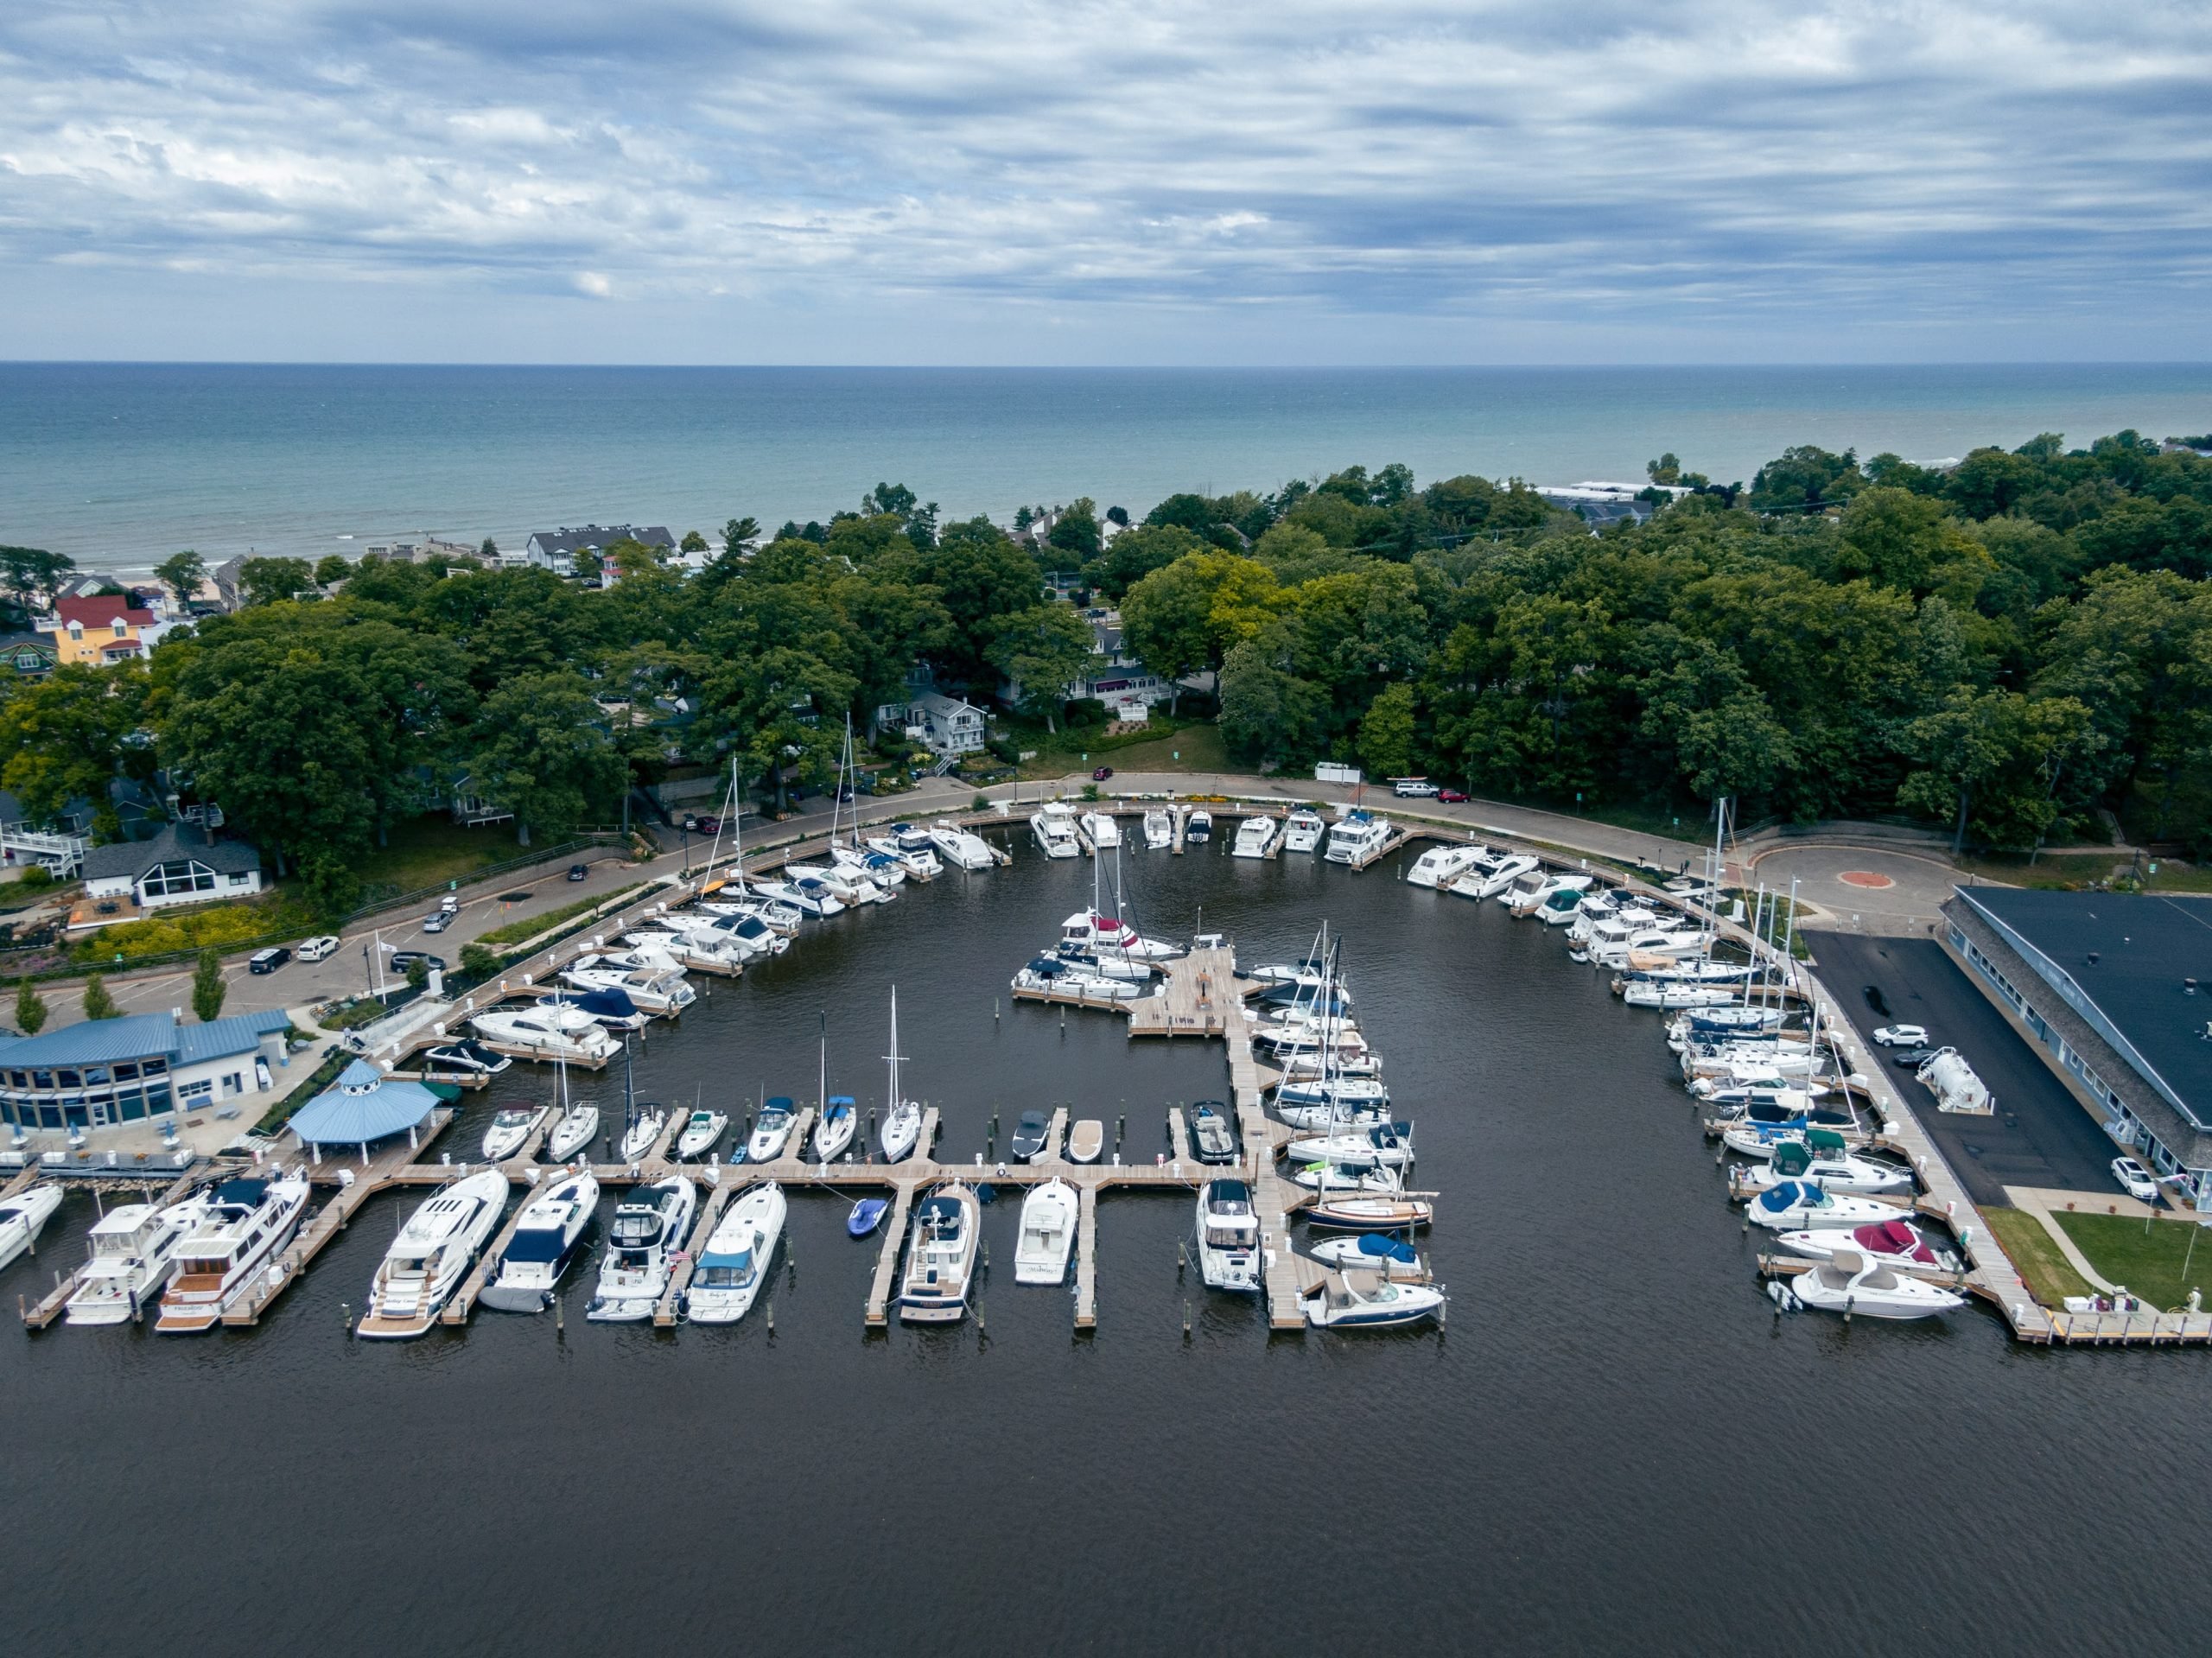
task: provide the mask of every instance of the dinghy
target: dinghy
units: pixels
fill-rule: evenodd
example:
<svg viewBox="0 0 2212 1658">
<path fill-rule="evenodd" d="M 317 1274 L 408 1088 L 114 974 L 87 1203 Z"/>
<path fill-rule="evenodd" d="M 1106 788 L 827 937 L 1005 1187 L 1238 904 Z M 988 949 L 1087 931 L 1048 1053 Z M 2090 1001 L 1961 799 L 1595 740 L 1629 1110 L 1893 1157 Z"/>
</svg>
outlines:
<svg viewBox="0 0 2212 1658">
<path fill-rule="evenodd" d="M 1096 1163 L 1102 1154 L 1103 1143 L 1103 1120 L 1077 1121 L 1070 1133 L 1066 1154 L 1069 1161 L 1081 1164 Z"/>
<path fill-rule="evenodd" d="M 1056 1178 L 1032 1189 L 1023 1202 L 1015 1262 L 1016 1283 L 1051 1285 L 1063 1283 L 1075 1239 L 1079 1204 L 1076 1190 L 1065 1181 Z"/>
<path fill-rule="evenodd" d="M 878 1229 L 891 1206 L 888 1201 L 881 1198 L 864 1197 L 855 1202 L 848 1217 L 847 1227 L 849 1236 L 856 1239 L 867 1237 Z"/>
</svg>

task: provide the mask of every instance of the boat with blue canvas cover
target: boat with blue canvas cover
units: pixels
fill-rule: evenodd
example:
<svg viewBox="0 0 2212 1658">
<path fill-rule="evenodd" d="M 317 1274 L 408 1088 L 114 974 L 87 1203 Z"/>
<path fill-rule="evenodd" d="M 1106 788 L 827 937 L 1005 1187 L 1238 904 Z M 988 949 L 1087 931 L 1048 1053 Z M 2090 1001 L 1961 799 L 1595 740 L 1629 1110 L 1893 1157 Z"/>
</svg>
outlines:
<svg viewBox="0 0 2212 1658">
<path fill-rule="evenodd" d="M 856 1239 L 864 1238 L 874 1233 L 881 1223 L 890 1207 L 889 1201 L 881 1198 L 864 1197 L 855 1202 L 848 1217 L 847 1229 L 849 1236 Z"/>
<path fill-rule="evenodd" d="M 589 1170 L 578 1170 L 527 1200 L 478 1300 L 478 1305 L 499 1311 L 535 1314 L 549 1307 L 564 1274 L 575 1261 L 597 1211 L 600 1184 Z"/>
<path fill-rule="evenodd" d="M 1788 1178 L 1758 1192 L 1747 1204 L 1746 1212 L 1751 1223 L 1778 1230 L 1849 1228 L 1897 1219 L 1901 1212 L 1897 1206 L 1859 1195 L 1830 1193 L 1815 1182 Z"/>
<path fill-rule="evenodd" d="M 749 1311 L 769 1277 L 787 1214 L 787 1199 L 779 1186 L 771 1182 L 750 1189 L 736 1199 L 720 1220 L 698 1256 L 683 1304 L 685 1318 L 698 1324 L 737 1323 Z"/>
<path fill-rule="evenodd" d="M 1429 1277 L 1429 1268 L 1410 1241 L 1378 1232 L 1318 1241 L 1310 1247 L 1313 1258 L 1338 1269 L 1359 1268 L 1378 1272 L 1392 1279 L 1421 1282 Z"/>
</svg>

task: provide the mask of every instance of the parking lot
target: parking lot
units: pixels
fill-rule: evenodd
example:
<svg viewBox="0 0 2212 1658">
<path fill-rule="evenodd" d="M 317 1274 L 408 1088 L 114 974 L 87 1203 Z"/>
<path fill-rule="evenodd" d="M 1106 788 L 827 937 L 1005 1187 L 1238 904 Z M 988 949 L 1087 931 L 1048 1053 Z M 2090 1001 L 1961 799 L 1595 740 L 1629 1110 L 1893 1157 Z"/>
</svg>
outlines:
<svg viewBox="0 0 2212 1658">
<path fill-rule="evenodd" d="M 1921 1025 L 1929 1032 L 1929 1046 L 1955 1046 L 1990 1089 L 1997 1109 L 1992 1115 L 1942 1113 L 1910 1071 L 1891 1069 L 1899 1090 L 1978 1204 L 2004 1204 L 2005 1185 L 2107 1193 L 2120 1191 L 2109 1166 L 2120 1149 L 2101 1131 L 2093 1117 L 2053 1073 L 2029 1040 L 2015 1031 L 1935 940 L 1872 937 L 1821 931 L 1808 935 L 1821 975 L 1885 1065 L 1891 1051 L 1872 1045 L 1872 1032 L 1892 1022 Z M 1887 1017 L 1870 1007 L 1864 987 L 1878 986 L 1889 1005 Z"/>
</svg>

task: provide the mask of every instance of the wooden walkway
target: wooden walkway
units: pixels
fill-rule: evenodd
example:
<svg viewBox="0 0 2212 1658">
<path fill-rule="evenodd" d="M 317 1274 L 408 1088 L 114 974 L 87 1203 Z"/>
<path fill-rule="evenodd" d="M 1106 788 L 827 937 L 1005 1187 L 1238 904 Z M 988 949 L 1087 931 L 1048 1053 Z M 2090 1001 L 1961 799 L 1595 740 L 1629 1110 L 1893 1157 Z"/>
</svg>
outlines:
<svg viewBox="0 0 2212 1658">
<path fill-rule="evenodd" d="M 1247 987 L 1235 976 L 1233 950 L 1224 946 L 1205 950 L 1193 950 L 1179 960 L 1165 963 L 1166 993 L 1125 1005 L 1132 1036 L 1227 1036 L 1234 1016 L 1242 1016 L 1241 997 Z"/>
</svg>

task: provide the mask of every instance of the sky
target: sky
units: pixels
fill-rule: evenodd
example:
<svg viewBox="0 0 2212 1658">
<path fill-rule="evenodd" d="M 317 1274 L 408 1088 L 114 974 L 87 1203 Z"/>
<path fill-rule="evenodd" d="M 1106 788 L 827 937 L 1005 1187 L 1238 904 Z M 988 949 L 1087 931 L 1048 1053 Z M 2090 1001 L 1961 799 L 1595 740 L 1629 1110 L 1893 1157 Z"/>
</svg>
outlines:
<svg viewBox="0 0 2212 1658">
<path fill-rule="evenodd" d="M 15 0 L 0 10 L 0 358 L 23 359 L 703 363 L 1223 364 L 2200 360 L 2212 356 L 2212 5 L 1758 0 L 1147 3 L 976 0 Z"/>
</svg>

